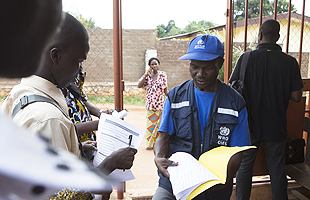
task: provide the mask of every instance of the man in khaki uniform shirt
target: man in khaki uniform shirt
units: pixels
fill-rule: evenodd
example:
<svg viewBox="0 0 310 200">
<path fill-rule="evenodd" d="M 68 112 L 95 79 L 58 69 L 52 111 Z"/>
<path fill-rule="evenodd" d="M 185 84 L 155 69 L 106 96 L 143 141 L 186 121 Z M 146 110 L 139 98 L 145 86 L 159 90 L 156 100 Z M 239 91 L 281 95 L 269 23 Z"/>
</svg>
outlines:
<svg viewBox="0 0 310 200">
<path fill-rule="evenodd" d="M 77 137 L 73 123 L 67 118 L 63 114 L 60 110 L 51 103 L 43 102 L 36 102 L 29 105 L 19 111 L 13 119 L 13 121 L 19 125 L 25 126 L 33 133 L 39 132 L 51 139 L 53 144 L 75 154 L 75 155 L 80 156 L 80 152 Z M 39 76 L 34 75 L 23 79 L 22 79 L 20 84 L 14 87 L 2 105 L 1 110 L 6 114 L 11 115 L 14 107 L 19 103 L 20 98 L 26 95 L 36 94 L 39 95 L 54 99 L 62 108 L 64 111 L 68 112 L 66 101 L 58 88 L 51 82 Z"/>
<path fill-rule="evenodd" d="M 5 113 L 11 115 L 14 108 L 20 101 L 20 98 L 26 95 L 35 94 L 50 98 L 57 102 L 62 109 L 68 114 L 68 108 L 64 96 L 58 88 L 64 88 L 74 81 L 77 74 L 83 61 L 86 60 L 89 49 L 89 39 L 88 34 L 84 26 L 70 14 L 66 13 L 66 18 L 60 27 L 60 35 L 57 41 L 46 51 L 43 66 L 38 69 L 33 75 L 27 78 L 23 78 L 20 84 L 14 87 L 0 109 Z M 68 150 L 78 156 L 81 156 L 78 140 L 73 123 L 55 106 L 46 102 L 35 102 L 20 110 L 13 119 L 13 121 L 28 128 L 34 132 L 39 132 L 52 139 L 53 144 L 58 147 Z M 137 150 L 129 147 L 127 147 L 114 152 L 106 158 L 99 168 L 107 174 L 111 172 L 115 169 L 127 169 L 131 168 Z M 92 145 L 88 144 L 87 149 L 96 150 Z"/>
<path fill-rule="evenodd" d="M 0 172 L 0 199 L 24 199 L 39 200 L 48 198 L 60 189 L 69 186 L 73 187 L 75 186 L 83 190 L 94 190 L 104 188 L 107 182 L 91 170 L 80 160 L 75 156 L 59 148 L 54 148 L 45 140 L 40 137 L 34 135 L 30 135 L 30 131 L 26 130 L 12 122 L 10 118 L 0 112 L 0 124 L 1 128 L 0 135 L 2 143 L 0 146 L 1 153 Z M 13 78 L 17 78 L 26 77 L 33 74 L 42 64 L 43 59 L 42 55 L 55 40 L 59 32 L 58 26 L 64 18 L 62 11 L 62 0 L 39 0 L 25 1 L 11 0 L 9 1 L 1 1 L 0 11 L 1 15 L 0 22 L 1 26 L 0 35 L 0 47 L 1 56 L 0 63 L 0 77 Z M 62 170 L 65 165 L 69 170 Z"/>
</svg>

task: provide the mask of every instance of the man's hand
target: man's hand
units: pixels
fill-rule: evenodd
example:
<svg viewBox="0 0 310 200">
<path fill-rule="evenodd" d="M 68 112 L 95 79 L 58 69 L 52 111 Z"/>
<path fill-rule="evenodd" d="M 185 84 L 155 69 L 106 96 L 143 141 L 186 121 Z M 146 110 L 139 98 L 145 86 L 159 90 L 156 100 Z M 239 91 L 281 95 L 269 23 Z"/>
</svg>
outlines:
<svg viewBox="0 0 310 200">
<path fill-rule="evenodd" d="M 135 154 L 137 153 L 137 149 L 127 147 L 118 150 L 112 153 L 98 166 L 102 172 L 103 171 L 106 174 L 108 174 L 115 170 L 116 169 L 129 169 L 132 167 Z"/>
<path fill-rule="evenodd" d="M 111 109 L 107 109 L 102 112 L 106 114 L 112 115 L 112 110 Z"/>
<path fill-rule="evenodd" d="M 159 171 L 164 177 L 169 178 L 170 178 L 170 174 L 168 173 L 167 168 L 169 166 L 176 166 L 179 164 L 177 163 L 176 163 L 165 158 L 156 158 L 156 156 L 154 160 L 157 167 Z"/>
<path fill-rule="evenodd" d="M 111 154 L 110 154 L 109 158 L 110 157 L 114 160 L 116 169 L 129 169 L 132 167 L 135 154 L 137 153 L 137 149 L 132 148 L 128 147 L 124 148 L 123 148 L 116 151 Z"/>
<path fill-rule="evenodd" d="M 87 150 L 91 150 L 95 151 L 99 150 L 96 148 L 97 142 L 95 141 L 91 141 L 89 140 L 85 142 L 82 142 L 82 145 L 83 151 Z"/>
<path fill-rule="evenodd" d="M 159 136 L 154 145 L 154 150 L 155 158 L 154 160 L 157 167 L 159 171 L 164 177 L 169 178 L 170 176 L 167 170 L 167 167 L 170 166 L 176 166 L 179 164 L 174 162 L 167 159 L 169 152 L 169 147 L 170 135 L 164 132 L 160 132 Z"/>
</svg>

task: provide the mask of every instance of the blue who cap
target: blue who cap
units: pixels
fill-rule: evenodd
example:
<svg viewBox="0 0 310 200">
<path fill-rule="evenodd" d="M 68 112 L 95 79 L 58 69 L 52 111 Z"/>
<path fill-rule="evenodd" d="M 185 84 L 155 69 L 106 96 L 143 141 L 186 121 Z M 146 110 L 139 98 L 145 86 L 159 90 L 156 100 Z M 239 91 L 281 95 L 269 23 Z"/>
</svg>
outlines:
<svg viewBox="0 0 310 200">
<path fill-rule="evenodd" d="M 187 53 L 181 57 L 180 56 L 180 60 L 193 60 L 208 61 L 213 60 L 219 57 L 225 58 L 224 57 L 224 46 L 217 37 L 209 35 L 201 35 L 196 37 L 190 41 Z"/>
</svg>

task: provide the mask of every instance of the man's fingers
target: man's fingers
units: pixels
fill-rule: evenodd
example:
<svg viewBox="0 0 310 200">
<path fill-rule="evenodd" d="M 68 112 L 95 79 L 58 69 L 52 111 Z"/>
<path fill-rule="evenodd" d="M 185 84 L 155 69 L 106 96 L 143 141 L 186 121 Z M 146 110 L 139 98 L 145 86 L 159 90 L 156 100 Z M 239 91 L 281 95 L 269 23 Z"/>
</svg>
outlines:
<svg viewBox="0 0 310 200">
<path fill-rule="evenodd" d="M 163 167 L 164 165 L 167 169 L 168 166 L 176 166 L 179 164 L 177 162 L 171 161 L 167 159 L 163 162 Z"/>
<path fill-rule="evenodd" d="M 131 148 L 131 150 L 134 154 L 134 156 L 137 152 L 137 149 Z"/>
<path fill-rule="evenodd" d="M 169 160 L 165 158 L 157 158 L 156 160 L 155 158 L 155 163 L 159 171 L 164 177 L 169 178 L 170 176 L 167 170 L 168 167 L 171 166 L 177 166 L 178 164 L 178 162 L 176 162 Z"/>
<path fill-rule="evenodd" d="M 178 162 L 173 162 L 168 166 L 177 166 L 178 164 Z"/>
</svg>

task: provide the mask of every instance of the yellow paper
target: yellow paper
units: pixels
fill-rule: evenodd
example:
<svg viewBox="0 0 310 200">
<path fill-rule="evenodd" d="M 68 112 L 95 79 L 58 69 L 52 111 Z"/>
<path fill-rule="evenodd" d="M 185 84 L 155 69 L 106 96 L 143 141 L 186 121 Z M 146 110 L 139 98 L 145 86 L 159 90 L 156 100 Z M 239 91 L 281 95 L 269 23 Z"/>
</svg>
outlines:
<svg viewBox="0 0 310 200">
<path fill-rule="evenodd" d="M 222 180 L 221 181 L 217 180 L 213 180 L 202 184 L 198 187 L 188 196 L 186 200 L 190 200 L 206 190 L 217 184 L 225 184 L 226 180 L 228 163 L 231 157 L 235 154 L 241 151 L 252 148 L 257 148 L 254 146 L 232 147 L 220 146 L 206 152 L 200 156 L 199 161 L 201 163 L 213 173 L 218 177 Z"/>
</svg>

